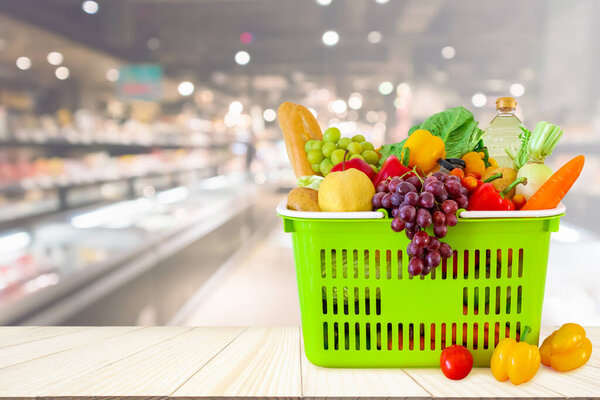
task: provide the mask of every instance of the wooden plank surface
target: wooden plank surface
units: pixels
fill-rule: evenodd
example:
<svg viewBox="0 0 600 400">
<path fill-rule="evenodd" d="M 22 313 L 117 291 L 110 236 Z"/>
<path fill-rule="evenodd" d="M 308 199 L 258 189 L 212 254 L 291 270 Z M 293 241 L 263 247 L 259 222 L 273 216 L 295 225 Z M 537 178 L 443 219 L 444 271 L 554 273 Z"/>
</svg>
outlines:
<svg viewBox="0 0 600 400">
<path fill-rule="evenodd" d="M 127 397 L 136 396 L 168 396 L 184 383 L 220 351 L 243 332 L 246 328 L 235 328 L 197 328 L 186 331 L 126 358 L 120 360 L 84 375 L 61 380 L 45 387 L 43 391 L 43 396 L 123 396 Z M 176 331 L 182 331 L 182 328 L 167 328 Z"/>
<path fill-rule="evenodd" d="M 299 327 L 263 328 L 254 327 L 249 328 L 185 383 L 173 395 L 179 397 L 207 397 L 211 398 L 238 397 L 300 398 L 302 395 L 300 366 Z"/>
<path fill-rule="evenodd" d="M 62 399 L 149 398 L 287 398 L 395 398 L 412 399 L 443 398 L 447 399 L 470 398 L 600 398 L 600 328 L 586 328 L 596 350 L 587 366 L 567 373 L 559 373 L 543 366 L 532 381 L 518 386 L 495 381 L 488 368 L 475 369 L 465 380 L 453 381 L 446 379 L 438 368 L 424 369 L 327 369 L 314 366 L 307 360 L 301 347 L 300 328 L 286 328 L 96 327 L 18 327 L 0 329 L 0 397 Z M 542 328 L 540 340 L 544 339 L 555 327 Z"/>
<path fill-rule="evenodd" d="M 168 339 L 191 328 L 180 328 L 176 331 L 168 328 L 114 327 L 93 328 L 88 332 L 106 332 L 106 339 L 70 349 L 0 369 L 0 397 L 25 397 L 42 396 L 46 387 L 62 380 L 81 376 Z M 0 359 L 3 351 L 8 348 L 0 349 Z"/>
<path fill-rule="evenodd" d="M 319 398 L 333 397 L 371 399 L 380 398 L 427 399 L 431 398 L 430 393 L 416 382 L 401 369 L 340 369 L 324 368 L 313 365 L 307 358 L 302 347 L 301 359 L 302 363 L 302 375 L 303 393 L 304 397 Z"/>
</svg>

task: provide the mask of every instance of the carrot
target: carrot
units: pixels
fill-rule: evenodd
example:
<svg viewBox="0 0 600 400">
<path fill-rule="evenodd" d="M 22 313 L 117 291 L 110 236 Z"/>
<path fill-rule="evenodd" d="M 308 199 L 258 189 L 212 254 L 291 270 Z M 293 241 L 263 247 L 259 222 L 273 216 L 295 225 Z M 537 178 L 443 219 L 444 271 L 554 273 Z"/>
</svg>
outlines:
<svg viewBox="0 0 600 400">
<path fill-rule="evenodd" d="M 549 178 L 534 194 L 520 210 L 538 210 L 555 208 L 565 196 L 579 176 L 584 165 L 585 158 L 582 154 L 572 159 L 564 165 Z"/>
</svg>

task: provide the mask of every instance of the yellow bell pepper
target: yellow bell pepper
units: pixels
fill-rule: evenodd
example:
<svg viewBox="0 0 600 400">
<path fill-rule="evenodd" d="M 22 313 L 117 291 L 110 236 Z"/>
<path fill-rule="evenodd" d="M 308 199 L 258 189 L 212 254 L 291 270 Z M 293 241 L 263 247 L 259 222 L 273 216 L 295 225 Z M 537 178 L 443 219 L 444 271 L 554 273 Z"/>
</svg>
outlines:
<svg viewBox="0 0 600 400">
<path fill-rule="evenodd" d="M 476 178 L 479 179 L 483 176 L 486 169 L 484 159 L 483 161 L 484 156 L 484 152 L 477 152 L 474 151 L 464 154 L 462 158 L 466 165 L 464 169 L 465 176 L 469 173 L 475 174 Z"/>
<path fill-rule="evenodd" d="M 438 165 L 438 160 L 446 157 L 445 142 L 439 137 L 432 135 L 429 131 L 420 129 L 413 132 L 404 144 L 402 153 L 402 161 L 408 158 L 407 167 L 412 168 L 418 165 L 423 171 L 426 174 L 434 170 Z"/>
<path fill-rule="evenodd" d="M 567 323 L 562 326 L 545 339 L 540 349 L 541 357 L 541 362 L 546 366 L 550 366 L 554 369 L 561 372 L 569 371 L 583 366 L 590 358 L 592 350 L 592 343 L 586 336 L 586 332 L 580 325 L 572 323 Z"/>
<path fill-rule="evenodd" d="M 508 379 L 516 385 L 526 382 L 533 378 L 539 369 L 541 359 L 540 352 L 537 346 L 529 344 L 523 341 L 519 342 L 512 338 L 505 338 L 499 342 L 492 355 L 491 362 L 491 369 L 492 373 L 497 380 L 502 382 Z"/>
</svg>

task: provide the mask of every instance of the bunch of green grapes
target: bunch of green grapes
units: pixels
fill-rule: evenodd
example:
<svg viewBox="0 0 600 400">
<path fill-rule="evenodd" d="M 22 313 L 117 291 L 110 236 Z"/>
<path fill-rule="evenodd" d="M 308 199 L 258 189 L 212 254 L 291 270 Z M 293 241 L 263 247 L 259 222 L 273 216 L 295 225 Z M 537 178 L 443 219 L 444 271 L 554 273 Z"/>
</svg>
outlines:
<svg viewBox="0 0 600 400">
<path fill-rule="evenodd" d="M 356 135 L 351 138 L 346 137 L 342 137 L 339 128 L 331 127 L 324 132 L 323 136 L 323 140 L 310 140 L 306 142 L 305 147 L 308 162 L 311 164 L 313 171 L 322 173 L 324 177 L 329 173 L 334 166 L 344 161 L 344 157 L 347 151 L 346 161 L 355 158 L 359 158 L 368 163 L 377 174 L 377 165 L 379 160 L 379 156 L 374 150 L 373 144 L 367 141 L 363 135 Z"/>
</svg>

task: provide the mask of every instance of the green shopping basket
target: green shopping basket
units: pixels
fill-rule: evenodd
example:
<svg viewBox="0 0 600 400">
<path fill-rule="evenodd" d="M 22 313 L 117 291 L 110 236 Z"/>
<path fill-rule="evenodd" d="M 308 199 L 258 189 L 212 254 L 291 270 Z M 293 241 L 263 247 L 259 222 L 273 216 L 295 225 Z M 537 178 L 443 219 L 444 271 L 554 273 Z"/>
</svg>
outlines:
<svg viewBox="0 0 600 400">
<path fill-rule="evenodd" d="M 379 212 L 355 213 L 309 213 L 287 210 L 285 199 L 277 208 L 278 215 L 283 218 L 285 232 L 291 233 L 298 283 L 305 353 L 313 364 L 326 367 L 431 367 L 439 365 L 440 350 L 453 344 L 462 344 L 472 352 L 475 366 L 489 366 L 491 355 L 499 340 L 508 336 L 515 338 L 528 326 L 531 330 L 524 340 L 532 344 L 538 343 L 550 240 L 550 233 L 558 230 L 560 218 L 565 210 L 563 204 L 554 210 L 499 212 L 462 212 L 457 225 L 452 227 L 444 240 L 453 248 L 453 255 L 425 277 L 410 277 L 407 270 L 408 260 L 405 250 L 409 242 L 404 233 L 394 233 L 390 227 L 390 220 Z"/>
</svg>

